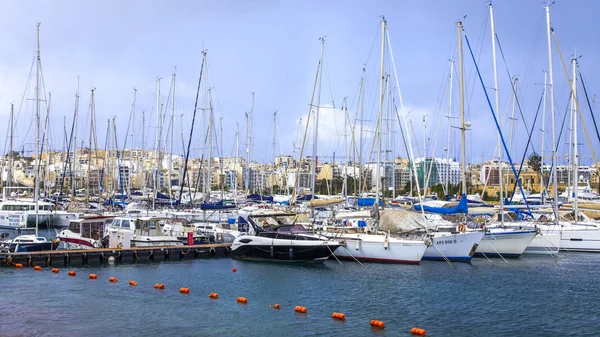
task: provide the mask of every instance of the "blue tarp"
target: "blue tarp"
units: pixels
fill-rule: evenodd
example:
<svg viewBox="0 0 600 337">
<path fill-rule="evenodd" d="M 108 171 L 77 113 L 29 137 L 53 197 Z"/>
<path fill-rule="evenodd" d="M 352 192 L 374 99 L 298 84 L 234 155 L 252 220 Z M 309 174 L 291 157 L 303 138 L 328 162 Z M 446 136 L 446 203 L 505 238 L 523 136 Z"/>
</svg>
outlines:
<svg viewBox="0 0 600 337">
<path fill-rule="evenodd" d="M 423 211 L 432 213 L 441 214 L 453 214 L 464 213 L 468 214 L 468 209 L 467 198 L 465 194 L 462 194 L 461 198 L 457 206 L 451 208 L 437 207 L 426 206 L 416 205 L 413 208 L 418 211 L 424 210 Z"/>
<path fill-rule="evenodd" d="M 360 197 L 362 198 L 358 198 L 357 206 L 360 207 L 365 207 L 372 206 L 375 204 L 376 200 L 376 198 L 372 197 Z M 382 200 L 379 201 L 379 206 L 383 205 L 382 204 Z"/>
<path fill-rule="evenodd" d="M 247 196 L 247 200 L 260 201 L 273 202 L 273 196 L 263 196 L 259 194 L 250 194 Z"/>
<path fill-rule="evenodd" d="M 226 202 L 224 200 L 220 200 L 220 201 L 213 203 L 209 203 L 205 202 L 200 205 L 201 210 L 219 210 L 236 208 L 236 204 L 230 201 Z"/>
<path fill-rule="evenodd" d="M 308 195 L 304 195 L 299 197 L 298 198 L 297 196 L 296 201 L 309 201 L 313 199 L 319 199 L 318 196 Z"/>
</svg>

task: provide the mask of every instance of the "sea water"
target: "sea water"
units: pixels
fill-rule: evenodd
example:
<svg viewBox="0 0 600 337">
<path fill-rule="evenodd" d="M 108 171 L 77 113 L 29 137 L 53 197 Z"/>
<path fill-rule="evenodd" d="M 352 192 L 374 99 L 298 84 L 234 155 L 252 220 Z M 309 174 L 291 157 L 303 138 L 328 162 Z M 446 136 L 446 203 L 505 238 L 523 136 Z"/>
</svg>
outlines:
<svg viewBox="0 0 600 337">
<path fill-rule="evenodd" d="M 60 273 L 51 273 L 48 268 L 38 273 L 32 269 L 0 268 L 0 336 L 338 336 L 410 336 L 411 327 L 426 329 L 428 336 L 600 336 L 600 297 L 598 289 L 600 254 L 568 253 L 558 257 L 530 256 L 508 261 L 477 259 L 471 264 L 461 263 L 454 264 L 455 268 L 443 262 L 424 261 L 418 265 L 364 264 L 346 262 L 342 265 L 333 260 L 320 264 L 281 264 L 238 261 L 224 258 L 214 259 L 82 267 L 69 269 L 60 267 Z M 385 321 L 385 329 L 372 328 L 369 323 L 373 319 Z M 334 311 L 344 313 L 347 319 L 341 322 L 330 317 Z M 294 313 L 294 307 L 300 305 L 308 309 L 306 314 Z M 238 304 L 235 299 L 240 296 L 248 298 L 247 304 Z M 179 294 L 179 287 L 190 288 L 190 294 Z M 220 294 L 217 300 L 208 299 L 208 294 L 214 292 Z M 153 289 L 156 282 L 165 284 L 164 290 Z M 99 279 L 89 280 L 89 273 L 96 273 Z M 77 271 L 76 277 L 67 276 L 68 270 Z M 129 280 L 137 280 L 138 286 L 129 286 Z M 116 277 L 119 282 L 109 283 L 109 277 Z M 280 309 L 270 308 L 275 303 L 280 304 Z"/>
</svg>

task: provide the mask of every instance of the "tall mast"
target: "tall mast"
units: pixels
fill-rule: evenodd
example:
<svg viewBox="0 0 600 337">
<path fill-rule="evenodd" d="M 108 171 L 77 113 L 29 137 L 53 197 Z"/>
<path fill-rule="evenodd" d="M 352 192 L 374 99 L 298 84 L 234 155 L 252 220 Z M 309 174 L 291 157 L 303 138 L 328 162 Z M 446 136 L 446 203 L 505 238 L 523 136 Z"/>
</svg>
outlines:
<svg viewBox="0 0 600 337">
<path fill-rule="evenodd" d="M 152 207 L 153 211 L 155 208 L 155 200 L 157 195 L 158 185 L 158 177 L 161 163 L 159 163 L 160 159 L 160 135 L 161 115 L 160 92 L 160 83 L 161 77 L 158 77 L 157 80 L 156 107 L 157 119 L 155 141 L 156 139 L 155 158 L 155 162 L 153 170 L 153 186 Z"/>
<path fill-rule="evenodd" d="M 461 164 L 462 166 L 461 173 L 462 193 L 467 194 L 466 173 L 465 175 L 466 167 L 466 148 L 465 144 L 466 140 L 465 134 L 466 128 L 464 118 L 465 111 L 464 110 L 464 88 L 463 65 L 462 35 L 462 22 L 458 20 L 456 24 L 457 28 L 458 48 L 459 78 L 459 84 L 460 96 L 459 100 L 460 106 L 460 118 L 461 140 Z"/>
<path fill-rule="evenodd" d="M 362 71 L 362 75 L 360 89 L 359 97 L 360 101 L 360 113 L 359 136 L 359 171 L 358 175 L 359 189 L 359 193 L 362 193 L 363 183 L 362 184 L 363 178 L 363 165 L 362 161 L 363 157 L 363 128 L 365 104 L 364 105 L 366 68 L 363 67 Z M 355 176 L 356 179 L 356 173 Z"/>
<path fill-rule="evenodd" d="M 571 95 L 572 116 L 573 120 L 573 127 L 572 131 L 573 137 L 572 163 L 573 167 L 572 177 L 573 191 L 572 198 L 573 196 L 574 223 L 577 224 L 578 212 L 578 165 L 579 157 L 577 144 L 578 142 L 578 137 L 577 108 L 575 100 L 576 99 L 577 79 L 576 71 L 577 65 L 577 60 L 575 54 L 571 62 L 573 75 L 572 82 L 572 87 L 573 95 Z"/>
<path fill-rule="evenodd" d="M 274 191 L 273 184 L 274 186 L 275 178 L 275 172 L 276 152 L 276 137 L 277 131 L 276 127 L 277 115 L 277 110 L 275 110 L 273 114 L 273 141 L 272 145 L 273 155 L 273 169 L 271 183 L 271 195 L 273 195 Z"/>
<path fill-rule="evenodd" d="M 7 179 L 7 186 L 11 186 L 13 181 L 13 173 L 12 175 L 13 169 L 13 139 L 14 109 L 14 105 L 15 104 L 11 103 L 10 117 L 9 128 L 10 126 L 10 131 L 9 146 L 10 150 L 9 155 L 9 161 Z"/>
<path fill-rule="evenodd" d="M 209 103 L 208 112 L 208 140 L 207 171 L 208 173 L 206 190 L 205 199 L 207 202 L 210 198 L 211 189 L 212 157 L 212 150 L 213 122 L 213 114 L 212 105 L 211 88 L 208 91 L 208 105 Z"/>
<path fill-rule="evenodd" d="M 551 174 L 553 178 L 553 189 L 554 211 L 554 215 L 555 223 L 558 224 L 558 204 L 557 199 L 558 195 L 557 188 L 557 181 L 556 170 L 557 160 L 556 147 L 555 112 L 554 98 L 553 77 L 552 49 L 551 44 L 551 35 L 550 12 L 550 6 L 549 3 L 546 7 L 547 38 L 549 68 L 549 79 L 550 101 L 552 133 L 552 170 Z"/>
<path fill-rule="evenodd" d="M 347 99 L 345 96 L 343 100 L 344 122 L 344 136 L 345 158 L 343 178 L 343 189 L 342 193 L 344 198 L 347 197 L 348 193 L 347 172 L 347 168 L 349 160 L 349 149 L 348 142 L 349 124 L 349 119 L 347 107 Z"/>
<path fill-rule="evenodd" d="M 494 84 L 495 108 L 495 113 L 498 119 L 500 119 L 498 78 L 497 71 L 495 33 L 495 29 L 493 11 L 493 7 L 491 3 L 489 4 L 490 16 L 491 34 L 492 52 L 493 62 Z M 499 194 L 500 206 L 501 222 L 504 226 L 504 211 L 503 170 L 502 164 L 503 152 L 501 146 L 500 134 L 499 134 L 497 143 L 499 159 L 498 163 L 499 183 Z M 464 129 L 463 120 L 461 124 Z M 464 112 L 461 118 L 464 118 Z M 462 171 L 466 170 L 465 166 Z M 462 183 L 466 186 L 466 182 Z M 462 44 L 462 37 L 461 42 Z"/>
<path fill-rule="evenodd" d="M 252 92 L 251 108 L 249 112 L 246 116 L 247 116 L 247 146 L 246 153 L 247 151 L 246 174 L 246 184 L 245 189 L 250 193 L 251 186 L 250 181 L 251 176 L 250 171 L 251 150 L 252 148 L 252 120 L 254 101 L 254 92 Z"/>
<path fill-rule="evenodd" d="M 544 71 L 544 76 L 543 99 L 543 104 L 542 123 L 541 134 L 542 132 L 541 149 L 541 168 L 540 189 L 540 193 L 542 204 L 544 204 L 545 198 L 545 184 L 543 176 L 544 159 L 545 145 L 544 147 L 545 139 L 545 128 L 546 108 L 546 104 L 547 98 L 546 100 L 547 86 L 547 75 L 548 75 L 546 71 Z"/>
<path fill-rule="evenodd" d="M 142 185 L 142 189 L 143 193 L 145 193 L 146 185 L 146 176 L 145 171 L 144 158 L 146 157 L 145 150 L 145 110 L 142 110 L 142 133 L 141 156 L 139 156 L 140 162 L 141 162 L 140 169 L 142 176 L 143 183 Z"/>
<path fill-rule="evenodd" d="M 234 197 L 237 196 L 238 175 L 237 170 L 238 170 L 239 150 L 239 122 L 236 122 L 236 127 L 235 148 L 235 159 L 234 163 L 235 179 L 233 180 L 234 186 Z"/>
<path fill-rule="evenodd" d="M 36 219 L 35 235 L 37 236 L 38 234 L 39 216 L 38 218 L 39 206 L 39 171 L 38 173 L 39 167 L 40 158 L 39 147 L 39 127 L 40 129 L 39 121 L 40 117 L 39 112 L 39 101 L 40 79 L 40 55 L 39 32 L 40 23 L 38 23 L 36 27 L 36 82 L 35 93 L 36 97 L 35 102 L 35 152 L 36 160 L 35 165 L 34 188 L 35 209 Z"/>
<path fill-rule="evenodd" d="M 445 193 L 450 195 L 448 186 L 449 182 L 450 168 L 450 151 L 451 129 L 452 109 L 453 87 L 453 83 L 454 61 L 450 60 L 449 96 L 449 110 L 447 118 L 448 118 L 447 140 L 446 153 L 447 164 L 446 166 Z"/>
<path fill-rule="evenodd" d="M 94 98 L 94 89 L 91 89 L 90 110 L 89 138 L 88 157 L 87 177 L 86 198 L 86 208 L 89 209 L 89 202 L 91 183 L 90 185 L 91 171 L 91 159 L 92 145 L 93 125 L 94 111 L 95 107 Z"/>
<path fill-rule="evenodd" d="M 381 161 L 381 139 L 382 117 L 382 113 L 384 97 L 385 94 L 384 89 L 384 63 L 385 43 L 386 25 L 386 21 L 384 16 L 381 21 L 381 44 L 380 67 L 379 90 L 380 88 L 379 100 L 377 128 L 377 152 L 376 175 L 376 196 L 375 205 L 378 207 L 380 199 L 381 170 L 380 171 Z"/>
<path fill-rule="evenodd" d="M 172 175 L 173 161 L 172 163 L 173 155 L 173 138 L 174 124 L 175 102 L 175 86 L 176 76 L 175 71 L 172 76 L 172 92 L 171 105 L 172 103 L 171 109 L 169 137 L 170 141 L 170 148 L 168 160 L 168 181 L 169 195 L 170 199 L 174 198 L 172 197 Z"/>
<path fill-rule="evenodd" d="M 316 107 L 315 113 L 315 117 L 313 131 L 313 145 L 311 179 L 311 190 L 312 196 L 314 199 L 315 193 L 316 173 L 317 169 L 318 153 L 318 129 L 319 125 L 320 105 L 321 89 L 322 71 L 323 57 L 324 51 L 325 37 L 320 37 L 319 39 L 321 42 L 321 48 L 319 66 L 318 71 L 319 77 Z"/>
<path fill-rule="evenodd" d="M 131 175 L 132 177 L 133 159 L 133 149 L 135 148 L 134 137 L 134 132 L 132 129 L 131 138 L 131 148 L 129 152 L 129 166 L 130 168 L 128 184 L 128 195 L 131 195 L 131 188 L 132 182 Z M 134 91 L 134 94 L 132 106 L 132 126 L 135 126 L 135 111 L 136 99 L 137 89 L 133 87 Z M 141 170 L 139 164 L 136 171 L 137 174 L 137 170 Z"/>
</svg>

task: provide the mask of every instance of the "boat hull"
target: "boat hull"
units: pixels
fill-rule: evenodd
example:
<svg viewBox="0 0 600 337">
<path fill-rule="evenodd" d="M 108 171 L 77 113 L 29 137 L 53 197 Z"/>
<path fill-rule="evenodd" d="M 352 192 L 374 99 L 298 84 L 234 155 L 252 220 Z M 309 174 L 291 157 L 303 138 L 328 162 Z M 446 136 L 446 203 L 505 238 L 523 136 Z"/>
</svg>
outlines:
<svg viewBox="0 0 600 337">
<path fill-rule="evenodd" d="M 549 255 L 558 254 L 561 241 L 560 243 L 560 234 L 548 233 L 539 233 L 531 242 L 527 247 L 524 252 L 524 254 Z"/>
<path fill-rule="evenodd" d="M 131 239 L 131 244 L 136 247 L 152 247 L 173 246 L 183 246 L 183 242 L 180 241 L 177 237 L 165 236 L 137 236 Z"/>
<path fill-rule="evenodd" d="M 423 260 L 445 260 L 447 259 L 454 262 L 470 262 L 485 233 L 481 231 L 482 232 L 450 233 L 435 233 L 435 235 L 432 239 L 432 244 L 427 248 L 423 257 Z"/>
<path fill-rule="evenodd" d="M 276 239 L 266 238 L 254 236 L 244 236 L 234 240 L 230 254 L 232 258 L 242 260 L 288 262 L 322 262 L 328 259 L 332 252 L 336 250 L 342 244 L 333 241 L 313 240 L 298 240 Z"/>
<path fill-rule="evenodd" d="M 338 238 L 345 240 L 345 245 L 337 249 L 334 253 L 337 258 L 343 259 L 356 260 L 368 262 L 419 264 L 424 255 L 427 247 L 423 241 L 415 240 L 407 240 L 392 238 L 388 238 L 386 243 L 386 237 L 382 235 L 360 234 L 345 234 Z"/>
<path fill-rule="evenodd" d="M 506 231 L 503 230 L 499 231 L 486 232 L 475 253 L 475 256 L 495 257 L 516 258 L 520 257 L 537 234 L 535 230 L 527 231 Z"/>
<path fill-rule="evenodd" d="M 100 242 L 96 240 L 88 238 L 83 238 L 79 235 L 72 233 L 73 234 L 65 233 L 63 231 L 57 235 L 57 239 L 58 238 L 62 244 L 64 249 L 69 250 L 79 250 L 86 249 L 101 248 L 102 246 Z"/>
<path fill-rule="evenodd" d="M 18 244 L 11 244 L 9 250 L 16 253 L 21 252 L 32 252 L 45 251 L 52 250 L 52 243 L 53 242 L 49 241 L 48 242 L 38 243 L 34 243 L 26 244 L 22 243 Z"/>
</svg>

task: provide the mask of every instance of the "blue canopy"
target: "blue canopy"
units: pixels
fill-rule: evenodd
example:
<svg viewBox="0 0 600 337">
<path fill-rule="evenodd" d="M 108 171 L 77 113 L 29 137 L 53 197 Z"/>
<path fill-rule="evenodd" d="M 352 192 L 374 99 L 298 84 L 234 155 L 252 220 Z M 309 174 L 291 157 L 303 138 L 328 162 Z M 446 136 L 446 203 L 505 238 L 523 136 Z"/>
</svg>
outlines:
<svg viewBox="0 0 600 337">
<path fill-rule="evenodd" d="M 462 194 L 459 202 L 457 206 L 451 208 L 437 207 L 426 206 L 416 205 L 414 206 L 415 210 L 420 211 L 422 210 L 426 212 L 440 214 L 453 214 L 464 213 L 468 214 L 468 204 L 466 195 Z"/>
<path fill-rule="evenodd" d="M 260 201 L 274 202 L 273 201 L 273 196 L 263 196 L 259 194 L 250 194 L 247 196 L 247 200 Z"/>
<path fill-rule="evenodd" d="M 200 205 L 201 210 L 219 210 L 236 208 L 236 204 L 231 201 L 227 201 L 222 200 L 213 203 L 205 202 Z"/>
<path fill-rule="evenodd" d="M 358 197 L 357 206 L 360 207 L 364 207 L 373 206 L 376 202 L 376 198 L 372 197 L 360 197 L 359 199 Z M 379 206 L 383 205 L 382 204 L 382 200 L 379 200 Z"/>
<path fill-rule="evenodd" d="M 319 199 L 318 196 L 313 196 L 312 194 L 310 195 L 304 195 L 296 198 L 296 201 L 309 201 L 313 199 Z"/>
</svg>

